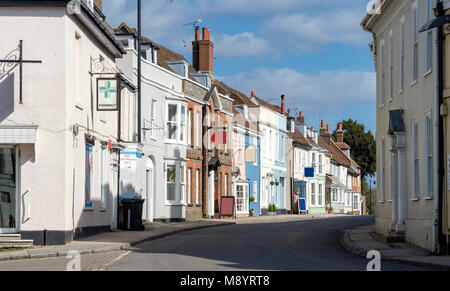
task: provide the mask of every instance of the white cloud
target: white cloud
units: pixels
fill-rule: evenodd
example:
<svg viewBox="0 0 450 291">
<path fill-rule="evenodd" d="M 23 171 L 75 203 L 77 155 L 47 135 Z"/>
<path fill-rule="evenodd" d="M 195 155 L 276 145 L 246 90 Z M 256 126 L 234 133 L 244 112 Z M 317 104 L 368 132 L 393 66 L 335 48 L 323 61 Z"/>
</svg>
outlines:
<svg viewBox="0 0 450 291">
<path fill-rule="evenodd" d="M 261 33 L 273 42 L 281 45 L 292 52 L 298 54 L 304 54 L 314 52 L 321 49 L 325 45 L 329 45 L 333 43 L 343 43 L 357 46 L 366 45 L 370 40 L 370 35 L 362 31 L 359 24 L 362 16 L 354 10 L 340 10 L 321 15 L 314 16 L 303 14 L 292 14 L 285 16 L 276 16 L 265 21 L 261 29 Z"/>
<path fill-rule="evenodd" d="M 248 32 L 244 32 L 238 34 L 232 35 L 224 34 L 220 35 L 215 39 L 216 55 L 227 58 L 237 57 L 241 57 L 258 56 L 265 54 L 268 50 L 269 45 L 267 41 L 254 35 L 254 33 Z"/>
<path fill-rule="evenodd" d="M 299 72 L 290 68 L 275 69 L 263 68 L 259 68 L 252 71 L 231 76 L 227 76 L 220 78 L 225 82 L 244 92 L 256 91 L 257 95 L 268 100 L 273 100 L 276 104 L 282 94 L 286 94 L 289 107 L 312 112 L 335 112 L 344 109 L 350 105 L 375 101 L 376 91 L 376 73 L 368 72 L 332 71 L 324 71 L 317 73 L 307 74 Z"/>
</svg>

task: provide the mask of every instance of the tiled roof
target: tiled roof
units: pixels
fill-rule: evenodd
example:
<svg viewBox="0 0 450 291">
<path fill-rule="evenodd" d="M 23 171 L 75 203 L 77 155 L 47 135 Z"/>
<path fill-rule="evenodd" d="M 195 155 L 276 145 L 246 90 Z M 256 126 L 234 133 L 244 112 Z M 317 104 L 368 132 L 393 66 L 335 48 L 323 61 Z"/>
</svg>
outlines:
<svg viewBox="0 0 450 291">
<path fill-rule="evenodd" d="M 333 140 L 334 139 L 330 138 L 330 144 L 323 136 L 319 136 L 318 141 L 320 146 L 328 150 L 328 151 L 332 156 L 332 160 L 341 165 L 343 165 L 347 167 L 349 171 L 355 174 L 357 174 L 352 168 L 351 164 L 352 162 L 342 151 L 338 146 Z"/>
<path fill-rule="evenodd" d="M 153 41 L 149 37 L 142 36 L 142 40 L 143 44 L 149 43 L 153 44 L 159 48 L 157 61 L 159 66 L 171 72 L 176 73 L 172 69 L 167 63 L 169 61 L 177 61 L 182 60 L 186 61 L 189 65 L 189 79 L 193 81 L 197 80 L 191 75 L 197 72 L 193 66 L 187 61 L 183 55 L 176 53 L 168 48 Z M 125 23 L 121 23 L 119 27 L 113 30 L 115 34 L 120 33 L 128 33 L 137 34 L 137 30 L 135 28 L 131 28 Z"/>
<path fill-rule="evenodd" d="M 345 143 L 337 142 L 336 143 L 336 144 L 339 148 L 343 150 L 347 150 L 351 148 L 344 142 Z"/>
<path fill-rule="evenodd" d="M 293 133 L 289 131 L 288 134 L 294 141 L 303 145 L 310 147 L 310 145 L 307 139 L 296 129 L 295 129 L 294 133 Z"/>
<path fill-rule="evenodd" d="M 226 95 L 233 99 L 233 105 L 239 105 L 243 104 L 248 105 L 255 105 L 246 95 L 233 88 L 222 82 L 218 80 L 214 80 L 213 83 L 217 88 L 218 92 L 221 94 Z"/>
</svg>

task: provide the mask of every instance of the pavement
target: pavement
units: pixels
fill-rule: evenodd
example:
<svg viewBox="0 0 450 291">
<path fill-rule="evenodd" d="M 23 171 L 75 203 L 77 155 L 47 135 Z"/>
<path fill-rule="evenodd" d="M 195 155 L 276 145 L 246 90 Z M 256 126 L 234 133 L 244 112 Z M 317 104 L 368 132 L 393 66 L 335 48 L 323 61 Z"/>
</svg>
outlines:
<svg viewBox="0 0 450 291">
<path fill-rule="evenodd" d="M 341 243 L 351 253 L 361 256 L 366 257 L 369 251 L 376 250 L 380 252 L 382 260 L 423 267 L 433 268 L 439 270 L 450 270 L 450 256 L 440 256 L 434 255 L 429 251 L 405 242 L 385 242 L 380 235 L 376 234 L 375 224 L 364 226 L 360 226 L 346 231 L 341 237 Z"/>
<path fill-rule="evenodd" d="M 35 246 L 28 249 L 9 251 L 0 251 L 0 261 L 36 259 L 59 257 L 67 257 L 70 251 L 76 251 L 81 255 L 103 253 L 127 250 L 138 244 L 149 241 L 160 239 L 177 233 L 213 227 L 217 227 L 235 224 L 235 221 L 205 220 L 190 221 L 175 223 L 151 223 L 146 225 L 145 231 L 139 232 L 114 231 L 102 233 L 77 240 L 62 246 Z"/>
</svg>

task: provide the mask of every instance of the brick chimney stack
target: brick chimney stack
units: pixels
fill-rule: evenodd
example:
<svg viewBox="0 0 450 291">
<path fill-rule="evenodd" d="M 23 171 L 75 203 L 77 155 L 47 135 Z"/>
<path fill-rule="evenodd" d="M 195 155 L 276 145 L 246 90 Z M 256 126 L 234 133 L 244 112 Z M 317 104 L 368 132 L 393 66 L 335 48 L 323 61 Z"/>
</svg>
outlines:
<svg viewBox="0 0 450 291">
<path fill-rule="evenodd" d="M 94 0 L 94 3 L 101 12 L 102 10 L 102 0 Z"/>
<path fill-rule="evenodd" d="M 203 30 L 203 36 L 201 41 L 200 38 L 200 33 L 198 28 L 196 28 L 195 33 L 195 39 L 192 44 L 193 46 L 193 65 L 196 70 L 200 72 L 208 72 L 212 75 L 214 72 L 214 43 L 210 39 L 210 33 L 209 29 L 204 27 Z"/>
<path fill-rule="evenodd" d="M 323 119 L 321 122 L 320 133 L 320 135 L 323 135 L 325 132 L 325 122 Z"/>
<path fill-rule="evenodd" d="M 285 114 L 286 112 L 286 108 L 285 95 L 282 95 L 281 98 L 281 114 Z"/>
<path fill-rule="evenodd" d="M 329 146 L 331 143 L 331 138 L 330 127 L 328 123 L 325 130 L 325 122 L 326 121 L 322 120 L 320 132 L 320 136 L 323 137 L 328 144 Z"/>
<path fill-rule="evenodd" d="M 339 143 L 343 143 L 344 141 L 344 133 L 342 123 L 339 123 L 338 128 L 338 130 L 336 132 L 337 142 Z"/>
<path fill-rule="evenodd" d="M 300 111 L 299 116 L 297 119 L 297 123 L 300 124 L 305 124 L 305 119 L 302 111 L 301 113 Z"/>
</svg>

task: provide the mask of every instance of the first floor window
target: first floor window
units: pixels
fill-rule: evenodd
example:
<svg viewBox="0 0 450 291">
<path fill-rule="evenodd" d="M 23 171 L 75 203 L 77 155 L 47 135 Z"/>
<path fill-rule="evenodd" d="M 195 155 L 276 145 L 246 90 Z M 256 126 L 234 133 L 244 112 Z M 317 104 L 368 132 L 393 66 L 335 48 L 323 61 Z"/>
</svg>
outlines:
<svg viewBox="0 0 450 291">
<path fill-rule="evenodd" d="M 186 141 L 186 132 L 187 114 L 185 105 L 177 104 L 167 104 L 167 113 L 166 134 L 166 138 L 170 141 L 185 143 Z"/>
<path fill-rule="evenodd" d="M 418 135 L 419 134 L 418 129 L 418 124 L 415 122 L 413 122 L 412 127 L 412 134 L 413 156 L 412 158 L 413 162 L 413 198 L 418 198 L 420 189 L 420 183 L 419 178 L 420 180 L 419 171 L 419 164 Z"/>
<path fill-rule="evenodd" d="M 426 140 L 425 147 L 425 155 L 426 163 L 425 167 L 426 171 L 426 190 L 425 197 L 432 197 L 433 193 L 433 130 L 431 112 L 425 118 L 425 136 Z"/>
</svg>

